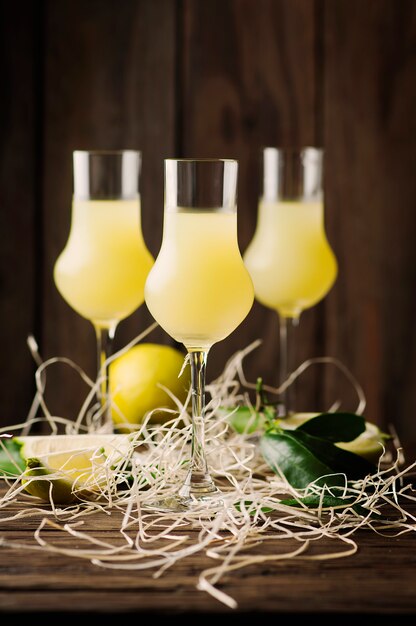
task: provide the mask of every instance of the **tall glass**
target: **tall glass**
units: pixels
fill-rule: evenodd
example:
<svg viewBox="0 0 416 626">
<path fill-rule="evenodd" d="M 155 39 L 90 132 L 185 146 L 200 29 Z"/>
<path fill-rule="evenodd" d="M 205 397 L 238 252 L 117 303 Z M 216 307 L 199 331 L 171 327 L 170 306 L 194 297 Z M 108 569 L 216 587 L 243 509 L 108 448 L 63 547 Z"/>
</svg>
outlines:
<svg viewBox="0 0 416 626">
<path fill-rule="evenodd" d="M 302 311 L 317 304 L 328 292 L 336 279 L 337 263 L 326 236 L 324 223 L 323 168 L 323 150 L 312 147 L 297 149 L 280 149 L 269 147 L 263 150 L 263 191 L 259 202 L 257 226 L 254 236 L 244 255 L 245 263 L 253 279 L 256 297 L 260 302 L 278 313 L 280 325 L 280 347 L 279 384 L 284 383 L 293 369 L 294 339 L 293 335 Z M 282 393 L 281 415 L 287 415 L 297 411 L 293 384 Z"/>
<path fill-rule="evenodd" d="M 204 441 L 205 375 L 208 352 L 215 343 L 224 339 L 244 320 L 252 306 L 254 295 L 251 278 L 243 263 L 237 240 L 236 192 L 238 165 L 235 160 L 209 160 L 167 159 L 165 163 L 165 203 L 162 247 L 146 282 L 145 297 L 148 308 L 158 323 L 177 341 L 184 344 L 190 356 L 192 388 L 192 442 L 190 468 L 184 482 L 175 498 L 157 503 L 158 508 L 175 510 L 189 507 L 196 502 L 209 500 L 217 491 L 207 465 Z"/>
<path fill-rule="evenodd" d="M 97 343 L 98 370 L 103 376 L 103 383 L 98 390 L 98 400 L 102 406 L 104 424 L 99 425 L 103 430 L 112 431 L 111 408 L 108 396 L 108 372 L 102 372 L 102 366 L 111 353 L 111 345 L 118 323 L 131 314 L 144 302 L 144 286 L 147 275 L 153 263 L 153 259 L 144 242 L 141 227 L 141 210 L 139 186 L 141 163 L 141 155 L 139 151 L 124 150 L 120 151 L 74 151 L 73 156 L 73 193 L 71 226 L 68 240 L 54 267 L 54 281 L 61 295 L 74 310 L 94 325 Z"/>
</svg>

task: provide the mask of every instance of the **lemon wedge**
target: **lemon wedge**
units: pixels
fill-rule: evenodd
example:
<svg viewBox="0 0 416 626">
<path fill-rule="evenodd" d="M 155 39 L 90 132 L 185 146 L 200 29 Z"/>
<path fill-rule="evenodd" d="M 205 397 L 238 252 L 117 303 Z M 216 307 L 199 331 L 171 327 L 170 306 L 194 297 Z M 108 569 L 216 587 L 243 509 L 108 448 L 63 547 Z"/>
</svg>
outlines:
<svg viewBox="0 0 416 626">
<path fill-rule="evenodd" d="M 102 435 L 94 434 L 92 435 L 66 435 L 32 436 L 16 438 L 16 442 L 20 445 L 20 455 L 26 463 L 26 468 L 22 480 L 26 491 L 32 495 L 48 501 L 52 499 L 55 504 L 67 504 L 82 499 L 94 499 L 98 497 L 107 480 L 108 471 L 111 467 L 129 457 L 134 447 L 129 436 L 120 434 L 108 434 Z"/>
</svg>

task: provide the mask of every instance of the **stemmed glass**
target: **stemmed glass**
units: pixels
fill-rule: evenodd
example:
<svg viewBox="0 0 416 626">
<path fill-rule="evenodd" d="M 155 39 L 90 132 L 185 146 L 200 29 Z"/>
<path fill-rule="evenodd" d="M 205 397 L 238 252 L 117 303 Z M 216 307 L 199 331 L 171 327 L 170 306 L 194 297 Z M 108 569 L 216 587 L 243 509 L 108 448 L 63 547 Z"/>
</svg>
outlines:
<svg viewBox="0 0 416 626">
<path fill-rule="evenodd" d="M 277 312 L 279 317 L 280 345 L 279 386 L 283 384 L 294 369 L 293 357 L 294 339 L 293 335 L 302 311 L 314 305 L 324 297 L 333 285 L 337 274 L 337 263 L 326 236 L 324 224 L 323 179 L 323 149 L 308 147 L 297 149 L 280 149 L 268 147 L 263 150 L 263 191 L 259 202 L 257 226 L 254 236 L 244 255 L 244 261 L 253 279 L 256 298 L 263 304 Z M 280 414 L 287 415 L 296 412 L 295 388 L 290 384 L 282 394 Z"/>
<path fill-rule="evenodd" d="M 252 281 L 244 265 L 238 245 L 237 235 L 236 193 L 238 166 L 235 160 L 218 160 L 166 159 L 165 164 L 165 200 L 163 238 L 160 252 L 146 281 L 145 300 L 152 315 L 168 334 L 186 347 L 190 357 L 192 389 L 192 439 L 190 467 L 186 477 L 176 496 L 155 503 L 155 507 L 164 510 L 184 510 L 201 501 L 208 502 L 218 491 L 210 474 L 206 458 L 204 439 L 205 390 L 205 375 L 208 352 L 215 343 L 224 339 L 242 322 L 251 308 L 254 297 Z"/>
<path fill-rule="evenodd" d="M 108 395 L 109 391 L 108 372 L 102 369 L 111 352 L 111 345 L 118 323 L 131 314 L 144 302 L 144 286 L 147 275 L 153 263 L 153 259 L 144 242 L 141 227 L 141 209 L 139 187 L 141 163 L 141 153 L 133 150 L 115 151 L 74 151 L 73 156 L 73 193 L 71 226 L 68 240 L 54 267 L 54 281 L 61 295 L 72 308 L 82 316 L 91 321 L 95 328 L 97 344 L 98 375 L 103 375 L 102 385 L 98 385 L 97 396 L 101 409 L 103 424 L 98 424 L 97 429 L 112 432 L 111 405 Z"/>
</svg>

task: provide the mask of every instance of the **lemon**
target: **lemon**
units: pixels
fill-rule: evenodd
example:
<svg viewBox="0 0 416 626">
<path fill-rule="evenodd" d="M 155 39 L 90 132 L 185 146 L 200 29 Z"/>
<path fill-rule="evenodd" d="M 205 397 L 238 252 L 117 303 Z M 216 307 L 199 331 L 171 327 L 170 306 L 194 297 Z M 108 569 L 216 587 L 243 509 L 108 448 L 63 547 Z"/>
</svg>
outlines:
<svg viewBox="0 0 416 626">
<path fill-rule="evenodd" d="M 109 373 L 111 398 L 113 404 L 112 415 L 113 421 L 120 431 L 125 432 L 135 430 L 149 411 L 153 411 L 150 421 L 157 422 L 162 422 L 173 417 L 165 409 L 177 409 L 175 402 L 166 391 L 167 388 L 181 403 L 185 401 L 190 386 L 190 374 L 188 366 L 179 378 L 184 361 L 184 356 L 179 350 L 166 345 L 145 343 L 135 346 L 111 363 Z"/>
<path fill-rule="evenodd" d="M 357 438 L 350 442 L 341 442 L 334 444 L 340 448 L 349 451 L 365 458 L 371 462 L 377 463 L 384 450 L 383 444 L 388 437 L 373 423 L 366 421 L 365 424 L 366 428 Z M 281 428 L 294 429 L 306 421 L 318 415 L 318 413 L 296 413 L 277 421 Z"/>
<path fill-rule="evenodd" d="M 48 501 L 52 498 L 55 504 L 66 504 L 76 501 L 79 497 L 86 498 L 96 498 L 105 483 L 108 469 L 119 461 L 128 458 L 129 452 L 133 452 L 134 447 L 127 435 L 116 434 L 100 435 L 60 435 L 17 437 L 13 439 L 16 446 L 20 446 L 19 455 L 26 464 L 26 470 L 21 478 L 27 493 Z"/>
</svg>

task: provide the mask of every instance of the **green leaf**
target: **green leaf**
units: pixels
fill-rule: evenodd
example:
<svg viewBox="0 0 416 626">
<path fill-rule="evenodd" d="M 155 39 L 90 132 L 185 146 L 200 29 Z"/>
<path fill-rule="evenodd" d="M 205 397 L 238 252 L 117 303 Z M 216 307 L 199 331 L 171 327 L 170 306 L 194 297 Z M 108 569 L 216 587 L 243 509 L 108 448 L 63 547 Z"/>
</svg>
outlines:
<svg viewBox="0 0 416 626">
<path fill-rule="evenodd" d="M 266 405 L 268 406 L 264 406 L 263 411 L 262 411 L 265 417 L 265 421 L 270 423 L 271 424 L 276 418 L 277 412 L 276 407 L 271 405 Z"/>
<path fill-rule="evenodd" d="M 348 480 L 356 480 L 361 479 L 370 474 L 374 473 L 375 465 L 371 463 L 366 459 L 349 451 L 341 449 L 329 441 L 314 436 L 296 429 L 289 434 L 298 441 L 323 463 L 330 467 L 334 473 L 342 473 L 346 475 Z"/>
<path fill-rule="evenodd" d="M 366 516 L 369 514 L 369 510 L 360 505 L 353 496 L 344 498 L 340 498 L 330 495 L 324 495 L 321 501 L 320 494 L 312 494 L 303 498 L 295 499 L 294 498 L 281 500 L 281 503 L 292 507 L 302 509 L 302 504 L 309 508 L 314 509 L 318 508 L 322 505 L 322 509 L 331 509 L 335 508 L 342 510 L 342 509 L 351 508 L 358 514 L 362 516 Z"/>
<path fill-rule="evenodd" d="M 325 484 L 329 486 L 342 485 L 345 480 L 342 476 L 336 474 L 330 466 L 321 460 L 302 442 L 300 437 L 294 437 L 295 431 L 290 431 L 278 432 L 270 430 L 263 435 L 260 441 L 260 449 L 266 461 L 274 471 L 278 474 L 282 473 L 288 482 L 297 489 L 301 489 L 306 488 L 312 481 L 318 481 L 318 484 Z M 321 477 L 325 477 L 320 481 Z"/>
<path fill-rule="evenodd" d="M 234 410 L 234 411 L 228 418 L 229 423 L 236 432 L 240 434 L 249 434 L 264 429 L 267 422 L 266 417 L 262 414 L 253 410 L 250 407 L 242 406 Z M 222 409 L 222 414 L 226 410 L 228 414 L 234 409 Z"/>
<path fill-rule="evenodd" d="M 249 515 L 252 516 L 256 513 L 256 509 L 252 508 L 251 509 L 252 503 L 252 501 L 244 501 L 244 505 L 246 510 L 247 510 Z M 266 513 L 271 513 L 274 509 L 270 507 L 261 507 L 261 512 Z M 241 512 L 242 508 L 240 503 L 235 503 L 235 507 L 237 511 Z"/>
<path fill-rule="evenodd" d="M 22 472 L 26 469 L 26 465 L 25 460 L 21 457 L 20 452 L 22 445 L 16 438 L 6 439 L 0 438 L 0 478 L 12 476 L 20 476 Z"/>
<path fill-rule="evenodd" d="M 358 437 L 361 433 L 365 431 L 366 426 L 364 417 L 353 413 L 336 412 L 332 413 L 324 413 L 308 420 L 296 428 L 296 430 L 334 442 L 347 442 L 352 441 Z"/>
<path fill-rule="evenodd" d="M 341 485 L 345 482 L 344 474 L 348 480 L 354 480 L 361 479 L 374 472 L 375 466 L 364 458 L 345 450 L 340 449 L 331 442 L 308 434 L 297 429 L 289 431 L 268 430 L 261 439 L 260 446 L 264 458 L 276 473 L 281 472 L 292 486 L 299 489 L 306 488 L 312 481 L 330 486 Z"/>
</svg>

